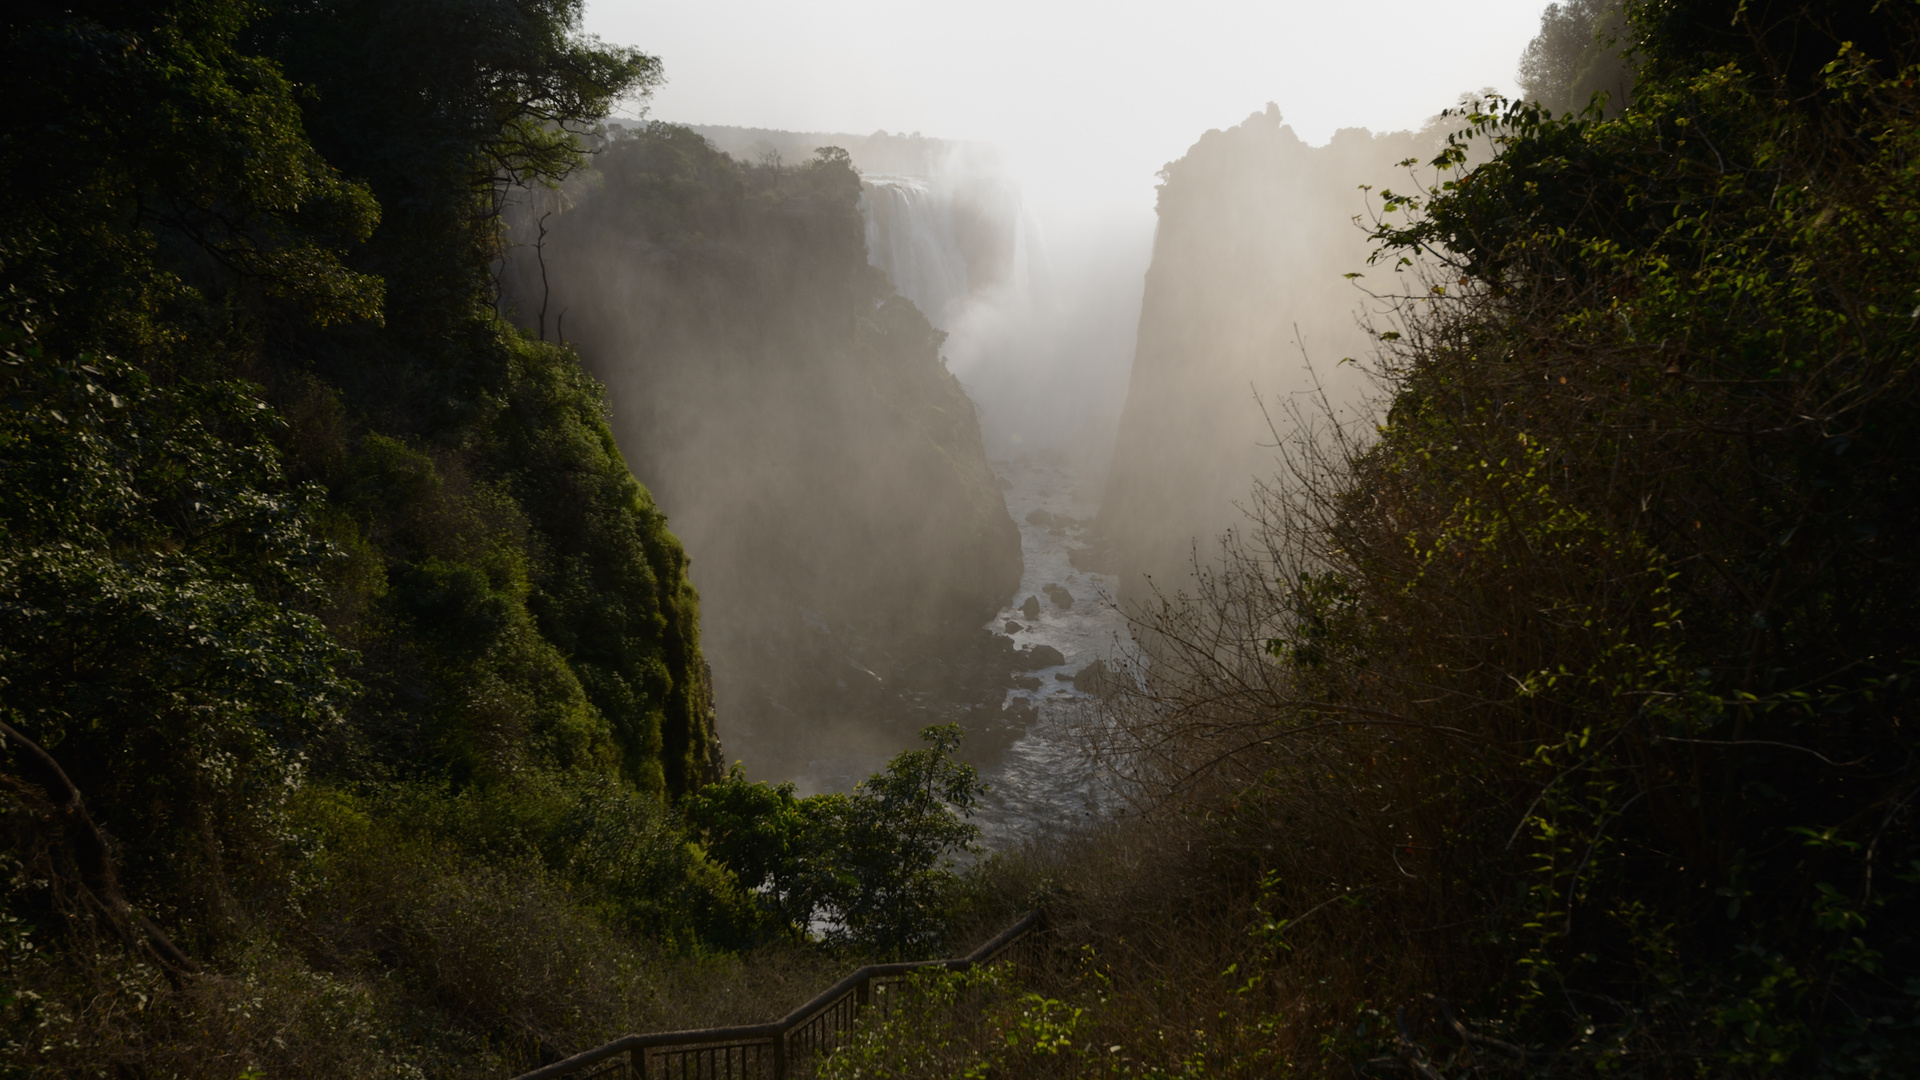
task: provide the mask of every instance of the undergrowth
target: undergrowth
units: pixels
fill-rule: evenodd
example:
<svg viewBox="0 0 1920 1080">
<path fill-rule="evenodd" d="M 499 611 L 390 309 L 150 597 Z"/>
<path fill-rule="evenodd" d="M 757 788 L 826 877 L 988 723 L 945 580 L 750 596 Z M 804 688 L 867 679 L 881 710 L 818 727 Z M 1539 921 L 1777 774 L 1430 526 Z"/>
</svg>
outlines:
<svg viewBox="0 0 1920 1080">
<path fill-rule="evenodd" d="M 1920 20 L 1911 4 L 1718 4 L 1667 0 L 1626 5 L 1638 76 L 1626 107 L 1558 116 L 1532 103 L 1485 101 L 1456 115 L 1461 131 L 1412 189 L 1379 191 L 1378 257 L 1358 278 L 1378 299 L 1378 424 L 1344 427 L 1333 414 L 1293 413 L 1278 476 L 1256 495 L 1252 524 L 1188 590 L 1135 612 L 1141 682 L 1088 731 L 1132 802 L 1110 829 L 1059 852 L 1032 852 L 981 871 L 986 895 L 1047 897 L 1059 920 L 1056 961 L 1020 983 L 952 986 L 972 1022 L 899 1026 L 845 1061 L 874 1075 L 1212 1075 L 1905 1076 L 1920 1062 L 1920 859 L 1912 714 L 1920 583 L 1914 365 L 1920 295 L 1915 99 Z M 1040 1028 L 1075 1032 L 1057 1054 L 1031 1051 Z"/>
</svg>

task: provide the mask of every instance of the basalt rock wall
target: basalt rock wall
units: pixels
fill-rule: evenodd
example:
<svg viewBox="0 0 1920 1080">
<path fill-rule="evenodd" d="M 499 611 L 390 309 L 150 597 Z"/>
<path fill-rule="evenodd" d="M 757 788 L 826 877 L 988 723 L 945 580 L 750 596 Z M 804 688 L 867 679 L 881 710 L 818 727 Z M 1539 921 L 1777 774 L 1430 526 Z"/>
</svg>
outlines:
<svg viewBox="0 0 1920 1080">
<path fill-rule="evenodd" d="M 1327 404 L 1350 415 L 1367 394 L 1360 366 L 1340 361 L 1368 356 L 1366 284 L 1393 276 L 1365 265 L 1371 247 L 1361 221 L 1368 204 L 1362 186 L 1406 181 L 1400 160 L 1430 157 L 1431 138 L 1407 133 L 1376 136 L 1362 129 L 1343 129 L 1323 148 L 1302 142 L 1272 105 L 1233 129 L 1210 131 L 1162 173 L 1153 257 L 1145 282 L 1135 358 L 1097 529 L 1101 544 L 1087 558 L 1119 576 L 1123 599 L 1132 601 L 1185 588 L 1196 556 L 1204 563 L 1220 535 L 1246 524 L 1245 505 L 1257 482 L 1275 474 L 1274 429 L 1287 430 L 1292 406 L 1318 415 L 1322 389 Z"/>
<path fill-rule="evenodd" d="M 844 155 L 830 153 L 799 166 L 738 163 L 686 128 L 654 125 L 618 136 L 597 159 L 594 172 L 520 209 L 506 287 L 522 320 L 572 344 L 609 390 L 619 447 L 670 516 L 691 557 L 728 751 L 767 772 L 790 772 L 825 745 L 872 739 L 880 749 L 914 742 L 903 687 L 929 654 L 993 647 L 980 628 L 1016 588 L 1021 572 L 1020 538 L 984 455 L 975 408 L 940 356 L 941 334 L 868 263 L 859 178 Z"/>
</svg>

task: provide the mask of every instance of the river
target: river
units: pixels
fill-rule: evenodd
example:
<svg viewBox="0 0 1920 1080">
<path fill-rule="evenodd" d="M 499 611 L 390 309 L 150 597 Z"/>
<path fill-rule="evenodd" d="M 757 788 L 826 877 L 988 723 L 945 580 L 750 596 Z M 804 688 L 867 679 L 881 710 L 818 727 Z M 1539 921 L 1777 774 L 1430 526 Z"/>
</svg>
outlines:
<svg viewBox="0 0 1920 1080">
<path fill-rule="evenodd" d="M 991 789 L 974 817 L 988 848 L 1008 845 L 1086 823 L 1102 811 L 1096 772 L 1085 749 L 1084 726 L 1098 721 L 1096 697 L 1074 686 L 1071 677 L 1092 662 L 1130 654 L 1132 646 L 1126 621 L 1116 605 L 1114 578 L 1073 566 L 1070 556 L 1098 507 L 1083 497 L 1070 469 L 1028 458 L 993 463 L 997 473 L 1011 485 L 1004 491 L 1008 509 L 1020 528 L 1025 569 L 1020 588 L 990 625 L 1022 647 L 1045 646 L 1061 652 L 1066 662 L 1023 672 L 1007 700 L 1023 699 L 1035 707 L 1037 716 L 1024 735 L 981 772 Z M 1037 602 L 1038 618 L 1030 618 L 1024 606 L 1031 597 Z"/>
</svg>

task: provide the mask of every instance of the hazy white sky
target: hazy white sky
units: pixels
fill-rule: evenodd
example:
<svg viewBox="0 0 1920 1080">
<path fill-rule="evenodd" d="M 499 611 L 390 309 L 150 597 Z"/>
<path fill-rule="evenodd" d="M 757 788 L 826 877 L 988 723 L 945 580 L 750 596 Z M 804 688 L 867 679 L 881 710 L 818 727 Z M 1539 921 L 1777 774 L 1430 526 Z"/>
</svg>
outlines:
<svg viewBox="0 0 1920 1080">
<path fill-rule="evenodd" d="M 1183 152 L 1205 129 L 1233 125 L 1271 99 L 1304 139 L 1318 143 L 1346 125 L 1388 130 L 1415 126 L 1466 90 L 1489 86 L 1510 91 L 1519 52 L 1537 28 L 1544 0 L 1485 0 L 1446 4 L 1425 0 L 1319 0 L 1084 3 L 1071 0 L 991 0 L 938 4 L 896 0 L 589 0 L 586 28 L 612 42 L 637 46 L 663 58 L 669 82 L 653 99 L 652 117 L 681 122 L 865 133 L 879 129 L 996 142 L 1030 173 L 1081 172 L 1081 180 L 1132 203 L 1151 194 L 1155 169 Z"/>
</svg>

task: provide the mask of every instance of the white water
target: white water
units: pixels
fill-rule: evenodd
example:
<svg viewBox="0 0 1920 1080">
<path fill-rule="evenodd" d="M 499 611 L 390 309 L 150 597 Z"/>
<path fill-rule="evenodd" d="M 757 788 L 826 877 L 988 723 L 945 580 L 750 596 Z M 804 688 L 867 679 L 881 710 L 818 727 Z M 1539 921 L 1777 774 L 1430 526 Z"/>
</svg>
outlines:
<svg viewBox="0 0 1920 1080">
<path fill-rule="evenodd" d="M 1023 626 L 1011 636 L 1019 646 L 1046 645 L 1061 651 L 1067 662 L 1023 674 L 1039 679 L 1039 688 L 1010 690 L 1009 699 L 1024 698 L 1038 707 L 1038 720 L 983 775 L 991 789 L 974 818 L 990 848 L 1085 824 L 1100 814 L 1102 802 L 1096 769 L 1087 754 L 1082 734 L 1085 724 L 1097 721 L 1096 700 L 1064 679 L 1094 662 L 1131 654 L 1132 644 L 1125 620 L 1115 605 L 1112 577 L 1075 568 L 1068 560 L 1076 528 L 1055 529 L 1026 520 L 1035 509 L 1075 521 L 1089 521 L 1098 507 L 1082 498 L 1070 469 L 1023 460 L 995 463 L 996 470 L 1014 485 L 1006 493 L 1007 507 L 1020 527 L 1025 570 L 1019 591 L 989 627 L 1002 633 L 1008 620 Z M 1072 597 L 1072 607 L 1062 608 L 1042 590 L 1050 583 L 1064 587 Z M 1030 595 L 1040 599 L 1040 618 L 1030 621 L 1019 608 Z"/>
<path fill-rule="evenodd" d="M 1154 219 L 1057 194 L 1053 204 L 1036 203 L 996 156 L 972 145 L 944 144 L 946 152 L 926 152 L 916 161 L 891 160 L 862 176 L 868 259 L 947 336 L 942 357 L 976 404 L 989 457 L 1001 458 L 1044 449 L 1065 449 L 1086 479 L 1103 474 L 1126 390 Z"/>
<path fill-rule="evenodd" d="M 1100 288 L 1064 307 L 1055 296 L 1039 228 L 1012 185 L 993 175 L 952 167 L 933 178 L 878 173 L 862 176 L 868 260 L 887 274 L 895 289 L 950 335 L 943 352 L 981 411 L 983 434 L 992 454 L 1070 445 L 1107 411 L 1116 412 L 1137 309 L 1138 279 L 1125 269 L 1110 280 L 1093 274 Z M 1009 620 L 1021 624 L 1011 635 L 1017 646 L 1047 645 L 1062 652 L 1066 663 L 1022 674 L 1040 685 L 1008 692 L 1036 707 L 1037 721 L 982 774 L 991 789 L 974 818 L 990 848 L 1087 823 L 1101 813 L 1100 785 L 1083 743 L 1084 725 L 1097 720 L 1097 701 L 1067 679 L 1094 661 L 1129 654 L 1132 646 L 1110 577 L 1074 568 L 1068 557 L 1080 529 L 1096 512 L 1068 467 L 1017 456 L 994 467 L 1013 486 L 1005 492 L 1007 508 L 1020 529 L 1025 570 L 1019 590 L 987 628 L 1002 634 Z M 1073 599 L 1063 608 L 1043 590 L 1048 584 L 1064 587 Z M 1032 621 L 1019 609 L 1029 595 L 1040 598 L 1040 616 Z M 1064 520 L 1059 528 L 1026 520 L 1036 509 Z M 1125 330 L 1125 341 L 1108 341 L 1115 322 Z M 1105 456 L 1053 453 L 1055 461 Z M 1131 296 L 1129 303 L 1112 303 L 1107 293 Z"/>
<path fill-rule="evenodd" d="M 919 177 L 869 176 L 863 178 L 863 210 L 866 222 L 866 242 L 870 263 L 886 272 L 896 292 L 913 301 L 936 327 L 947 329 L 962 311 L 969 292 L 968 268 L 955 231 L 953 198 L 949 192 L 936 190 L 933 184 Z"/>
</svg>

